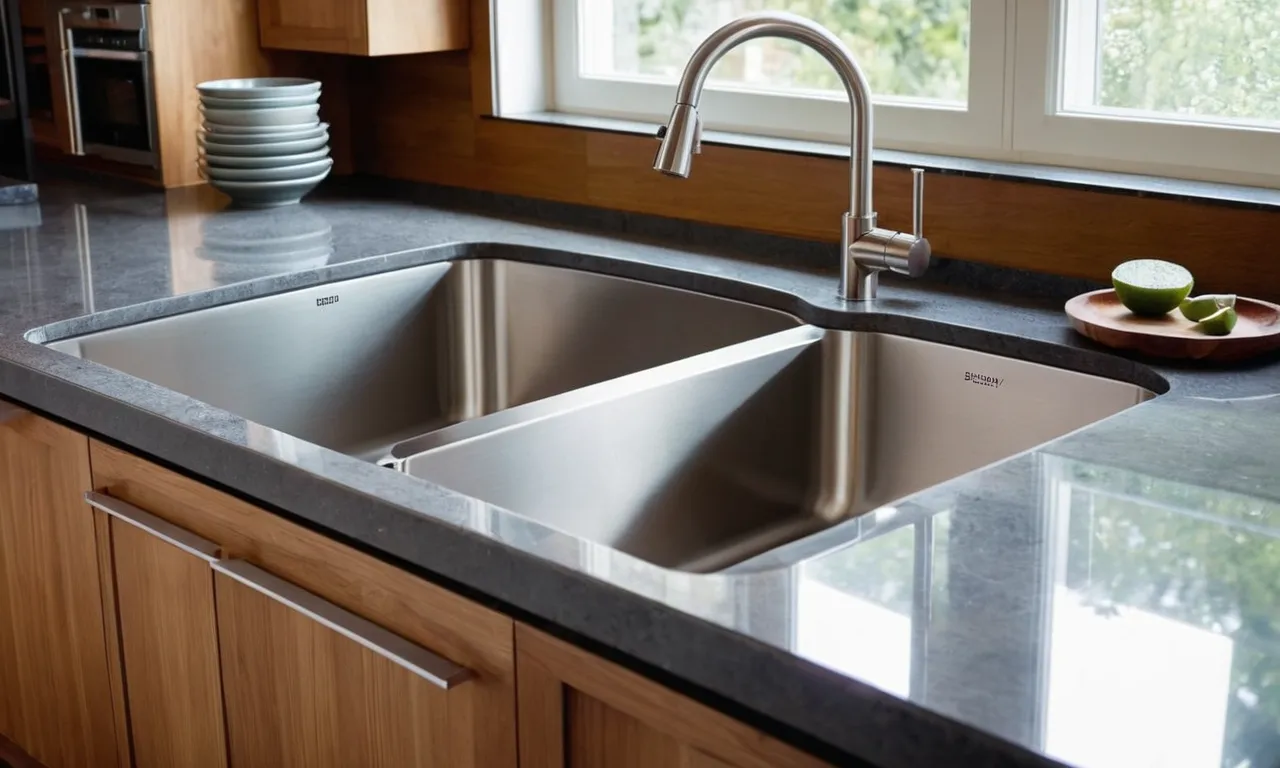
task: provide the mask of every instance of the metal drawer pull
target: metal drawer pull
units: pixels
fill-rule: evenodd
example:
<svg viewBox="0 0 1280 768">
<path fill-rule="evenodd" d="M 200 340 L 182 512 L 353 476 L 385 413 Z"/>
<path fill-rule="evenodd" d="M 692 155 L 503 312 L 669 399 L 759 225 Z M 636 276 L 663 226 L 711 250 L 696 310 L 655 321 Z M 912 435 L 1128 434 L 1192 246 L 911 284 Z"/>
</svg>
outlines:
<svg viewBox="0 0 1280 768">
<path fill-rule="evenodd" d="M 234 579 L 270 598 L 297 611 L 445 690 L 449 689 L 473 677 L 473 673 L 381 627 L 267 572 L 245 561 L 231 559 L 213 563 L 214 570 Z"/>
<path fill-rule="evenodd" d="M 117 519 L 124 521 L 200 559 L 213 563 L 221 557 L 220 547 L 216 544 L 183 529 L 129 503 L 101 493 L 91 491 L 85 493 L 84 498 L 89 505 Z"/>
</svg>

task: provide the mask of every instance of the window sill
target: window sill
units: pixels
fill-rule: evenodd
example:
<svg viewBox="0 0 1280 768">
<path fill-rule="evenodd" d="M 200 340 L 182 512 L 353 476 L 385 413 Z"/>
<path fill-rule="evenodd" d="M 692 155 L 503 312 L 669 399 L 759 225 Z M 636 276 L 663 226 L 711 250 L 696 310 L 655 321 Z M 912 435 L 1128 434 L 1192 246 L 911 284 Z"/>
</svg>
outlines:
<svg viewBox="0 0 1280 768">
<path fill-rule="evenodd" d="M 1117 194 L 1215 204 L 1244 208 L 1280 211 L 1280 190 L 1257 187 L 1045 165 L 1017 163 L 879 149 L 874 152 L 875 163 L 891 166 L 920 167 L 935 173 L 1032 183 Z M 768 150 L 812 156 L 845 159 L 849 157 L 848 146 L 837 144 L 707 130 L 703 138 L 705 144 Z M 657 129 L 655 124 L 620 119 L 551 112 L 531 112 L 498 119 L 653 137 Z"/>
</svg>

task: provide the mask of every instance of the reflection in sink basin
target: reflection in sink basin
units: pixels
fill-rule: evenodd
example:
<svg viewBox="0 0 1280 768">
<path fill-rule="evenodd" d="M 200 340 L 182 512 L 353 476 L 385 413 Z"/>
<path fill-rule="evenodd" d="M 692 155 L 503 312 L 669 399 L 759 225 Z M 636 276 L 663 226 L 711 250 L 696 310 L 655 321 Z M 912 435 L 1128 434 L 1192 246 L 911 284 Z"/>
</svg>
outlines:
<svg viewBox="0 0 1280 768">
<path fill-rule="evenodd" d="M 720 570 L 966 472 L 1030 448 L 1143 401 L 1151 394 L 1134 385 L 909 338 L 801 327 L 437 432 L 425 450 L 400 461 L 405 471 L 663 567 L 700 572 Z"/>
<path fill-rule="evenodd" d="M 562 268 L 497 260 L 467 260 L 426 265 L 249 300 L 50 343 L 50 347 L 120 370 L 296 437 L 365 459 L 380 459 L 393 444 L 438 428 L 799 325 L 793 317 L 776 311 L 672 288 Z"/>
</svg>

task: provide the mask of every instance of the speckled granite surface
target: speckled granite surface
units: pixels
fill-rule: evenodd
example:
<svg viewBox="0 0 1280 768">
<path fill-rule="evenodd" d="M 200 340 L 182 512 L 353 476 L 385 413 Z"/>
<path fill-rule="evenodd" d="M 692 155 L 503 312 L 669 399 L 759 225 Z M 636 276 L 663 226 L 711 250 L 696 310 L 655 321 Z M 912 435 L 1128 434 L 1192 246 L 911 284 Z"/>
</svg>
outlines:
<svg viewBox="0 0 1280 768">
<path fill-rule="evenodd" d="M 299 208 L 228 214 L 209 190 L 147 191 L 57 182 L 44 185 L 41 226 L 0 233 L 0 394 L 228 488 L 591 647 L 833 760 L 881 765 L 1275 765 L 1280 759 L 1280 627 L 1274 617 L 1280 590 L 1280 398 L 1280 366 L 1274 358 L 1232 371 L 1156 366 L 1116 357 L 1073 335 L 1060 313 L 1061 297 L 1025 275 L 982 276 L 943 266 L 930 282 L 886 281 L 877 304 L 850 309 L 834 297 L 834 248 L 670 223 L 431 189 L 413 203 L 332 186 Z M 28 342 L 22 335 L 52 339 L 244 298 L 436 260 L 485 255 L 579 267 L 684 287 L 780 308 L 818 326 L 905 334 L 1130 381 L 1169 394 L 1048 446 L 916 495 L 874 515 L 875 533 L 797 566 L 749 573 L 693 575 L 665 571 L 440 488 L 291 438 L 174 392 Z M 269 241 L 254 259 L 227 242 L 227 233 Z M 489 205 L 489 214 L 445 209 L 450 202 Z"/>
</svg>

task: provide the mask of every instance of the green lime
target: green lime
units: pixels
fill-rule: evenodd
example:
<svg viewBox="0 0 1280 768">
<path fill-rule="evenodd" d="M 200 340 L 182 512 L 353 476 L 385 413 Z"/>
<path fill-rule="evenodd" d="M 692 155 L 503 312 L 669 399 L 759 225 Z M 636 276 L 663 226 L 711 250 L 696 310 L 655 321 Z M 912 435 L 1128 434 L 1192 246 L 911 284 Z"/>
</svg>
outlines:
<svg viewBox="0 0 1280 768">
<path fill-rule="evenodd" d="M 1182 266 L 1162 260 L 1143 259 L 1124 262 L 1116 267 L 1112 274 L 1112 281 L 1117 295 L 1125 307 L 1135 314 L 1147 316 L 1163 315 L 1176 308 L 1191 292 L 1194 282 L 1192 274 Z"/>
<path fill-rule="evenodd" d="M 1238 318 L 1236 311 L 1233 307 L 1224 307 L 1198 323 L 1197 328 L 1207 335 L 1220 336 L 1229 335 L 1236 325 Z"/>
<path fill-rule="evenodd" d="M 1226 307 L 1234 307 L 1236 302 L 1236 296 L 1232 294 L 1208 294 L 1196 297 L 1190 297 L 1182 301 L 1179 308 L 1184 317 L 1193 322 L 1198 322 L 1205 319 L 1219 310 Z"/>
</svg>

